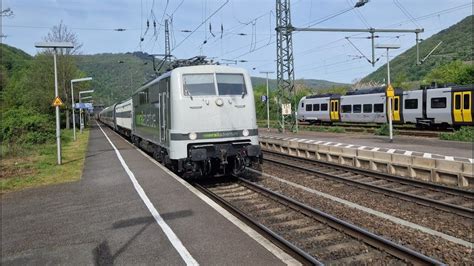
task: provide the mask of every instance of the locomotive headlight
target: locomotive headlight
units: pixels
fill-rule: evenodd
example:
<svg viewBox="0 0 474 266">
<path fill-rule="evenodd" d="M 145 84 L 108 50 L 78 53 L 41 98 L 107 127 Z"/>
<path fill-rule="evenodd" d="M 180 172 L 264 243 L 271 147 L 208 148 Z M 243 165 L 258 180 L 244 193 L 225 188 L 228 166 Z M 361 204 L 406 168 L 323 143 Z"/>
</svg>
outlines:
<svg viewBox="0 0 474 266">
<path fill-rule="evenodd" d="M 193 132 L 191 133 L 189 133 L 189 139 L 191 140 L 195 140 L 197 138 L 197 134 Z"/>
<path fill-rule="evenodd" d="M 247 137 L 249 135 L 249 131 L 246 129 L 245 128 L 242 132 L 243 136 Z"/>
</svg>

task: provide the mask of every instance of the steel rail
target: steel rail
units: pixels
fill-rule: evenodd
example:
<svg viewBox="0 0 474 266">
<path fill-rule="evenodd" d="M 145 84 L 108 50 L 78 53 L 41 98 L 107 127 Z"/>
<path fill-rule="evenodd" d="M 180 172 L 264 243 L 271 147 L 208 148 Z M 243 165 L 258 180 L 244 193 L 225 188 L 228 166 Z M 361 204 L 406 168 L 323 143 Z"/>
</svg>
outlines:
<svg viewBox="0 0 474 266">
<path fill-rule="evenodd" d="M 443 263 L 410 249 L 370 232 L 324 212 L 301 203 L 293 199 L 270 190 L 252 182 L 239 177 L 239 181 L 243 183 L 248 188 L 265 195 L 281 203 L 306 215 L 314 218 L 323 223 L 327 224 L 331 227 L 342 231 L 351 236 L 364 242 L 369 245 L 382 250 L 400 259 L 416 264 L 420 264 L 443 265 Z"/>
<path fill-rule="evenodd" d="M 460 215 L 469 218 L 474 218 L 474 210 L 472 209 L 452 204 L 423 197 L 408 193 L 367 183 L 331 174 L 318 170 L 304 168 L 288 163 L 264 157 L 264 160 L 289 167 L 332 179 L 340 180 L 344 182 L 348 183 L 386 195 L 391 196 L 418 203 L 423 205 L 432 207 Z M 416 180 L 412 180 L 387 174 L 372 171 L 357 169 L 346 166 L 337 165 L 330 163 L 316 161 L 312 161 L 307 159 L 271 152 L 283 157 L 288 157 L 302 161 L 306 161 L 309 163 L 316 163 L 326 165 L 338 170 L 348 171 L 357 174 L 364 175 L 370 177 L 382 178 L 387 180 L 405 185 L 416 185 L 416 187 L 433 190 L 440 192 L 448 193 L 453 195 L 466 197 L 472 200 L 474 193 L 469 191 L 440 186 L 433 184 Z"/>
<path fill-rule="evenodd" d="M 242 218 L 245 223 L 265 235 L 267 239 L 275 239 L 271 242 L 277 245 L 296 259 L 304 264 L 319 265 L 324 265 L 324 264 L 291 243 L 272 231 L 272 230 L 256 221 L 238 209 L 233 206 L 222 198 L 208 189 L 199 184 L 195 183 L 193 185 L 207 196 L 216 201 L 227 210 L 236 215 Z"/>
</svg>

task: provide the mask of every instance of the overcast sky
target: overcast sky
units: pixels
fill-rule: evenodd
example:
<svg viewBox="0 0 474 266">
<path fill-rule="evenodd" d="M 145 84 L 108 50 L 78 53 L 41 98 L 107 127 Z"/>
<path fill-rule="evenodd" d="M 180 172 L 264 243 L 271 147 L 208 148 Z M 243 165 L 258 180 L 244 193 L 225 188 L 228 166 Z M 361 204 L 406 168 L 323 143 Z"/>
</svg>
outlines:
<svg viewBox="0 0 474 266">
<path fill-rule="evenodd" d="M 11 8 L 15 16 L 2 19 L 2 42 L 14 46 L 34 55 L 36 51 L 34 43 L 43 39 L 52 27 L 61 21 L 76 33 L 83 45 L 82 54 L 111 53 L 141 51 L 149 53 L 164 53 L 164 19 L 172 17 L 171 30 L 172 54 L 180 59 L 202 54 L 223 62 L 233 62 L 225 60 L 246 60 L 237 64 L 248 69 L 252 75 L 261 76 L 260 71 L 276 71 L 275 16 L 275 0 L 89 0 L 2 0 L 2 9 Z M 393 28 L 406 29 L 425 28 L 421 38 L 426 38 L 458 22 L 473 13 L 472 0 L 372 0 L 364 6 L 344 13 L 358 0 L 291 0 L 292 24 L 296 27 L 307 26 L 339 13 L 343 13 L 314 26 L 324 28 Z M 361 54 L 370 57 L 370 41 L 366 38 L 368 34 L 308 32 L 298 32 L 293 36 L 295 72 L 297 78 L 311 78 L 350 83 L 355 79 L 363 77 L 385 63 L 386 58 L 381 58 L 374 69 L 365 59 L 360 58 Z M 385 34 L 376 39 L 376 43 L 400 44 L 402 48 L 390 54 L 397 55 L 415 44 L 415 34 Z M 384 51 L 377 51 L 376 58 L 380 57 Z M 345 39 L 349 36 L 353 45 Z M 150 25 L 147 31 L 147 19 Z M 152 23 L 156 21 L 156 30 Z M 114 31 L 120 28 L 126 31 Z M 208 30 L 211 24 L 212 33 Z M 208 21 L 203 23 L 209 17 Z"/>
</svg>

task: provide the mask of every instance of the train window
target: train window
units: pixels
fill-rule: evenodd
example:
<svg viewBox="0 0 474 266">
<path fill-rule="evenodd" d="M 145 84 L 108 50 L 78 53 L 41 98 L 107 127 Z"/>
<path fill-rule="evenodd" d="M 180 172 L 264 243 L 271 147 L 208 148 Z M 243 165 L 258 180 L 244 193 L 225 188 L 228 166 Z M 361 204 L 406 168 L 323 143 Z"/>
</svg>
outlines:
<svg viewBox="0 0 474 266">
<path fill-rule="evenodd" d="M 470 109 L 470 94 L 464 94 L 464 104 L 463 108 L 466 110 Z"/>
<path fill-rule="evenodd" d="M 460 94 L 456 94 L 455 97 L 455 110 L 460 110 L 461 108 L 461 96 Z"/>
<path fill-rule="evenodd" d="M 327 111 L 328 109 L 328 104 L 324 103 L 325 104 L 321 104 L 321 111 Z"/>
<path fill-rule="evenodd" d="M 396 97 L 394 103 L 394 111 L 399 111 L 399 98 Z"/>
<path fill-rule="evenodd" d="M 356 104 L 358 105 L 353 105 L 353 113 L 361 113 L 361 108 L 362 108 L 360 104 Z"/>
<path fill-rule="evenodd" d="M 214 79 L 214 74 L 183 74 L 184 92 L 184 96 L 199 96 L 212 95 L 216 95 Z"/>
<path fill-rule="evenodd" d="M 363 113 L 372 113 L 372 104 L 364 104 L 363 107 Z"/>
<path fill-rule="evenodd" d="M 217 82 L 219 95 L 243 95 L 247 94 L 245 86 L 244 78 L 242 74 L 218 74 L 216 75 L 217 79 Z"/>
<path fill-rule="evenodd" d="M 384 111 L 384 104 L 374 104 L 374 112 L 377 113 L 383 113 Z"/>
<path fill-rule="evenodd" d="M 446 108 L 446 97 L 440 97 L 438 98 L 432 98 L 431 101 L 431 108 L 436 109 Z"/>
<path fill-rule="evenodd" d="M 306 109 L 304 110 L 308 111 L 312 111 L 312 105 L 311 104 L 307 104 L 306 107 Z"/>
<path fill-rule="evenodd" d="M 319 111 L 320 109 L 320 105 L 318 104 L 313 104 L 313 111 Z"/>
<path fill-rule="evenodd" d="M 147 104 L 148 102 L 148 89 L 144 89 L 146 90 L 141 91 L 138 93 L 139 97 L 139 103 L 140 105 Z"/>
<path fill-rule="evenodd" d="M 302 108 L 304 108 L 304 102 L 302 102 L 301 105 Z"/>
<path fill-rule="evenodd" d="M 406 99 L 404 103 L 405 109 L 418 109 L 418 99 Z"/>
<path fill-rule="evenodd" d="M 341 108 L 341 112 L 344 113 L 351 113 L 351 105 L 342 105 Z"/>
</svg>

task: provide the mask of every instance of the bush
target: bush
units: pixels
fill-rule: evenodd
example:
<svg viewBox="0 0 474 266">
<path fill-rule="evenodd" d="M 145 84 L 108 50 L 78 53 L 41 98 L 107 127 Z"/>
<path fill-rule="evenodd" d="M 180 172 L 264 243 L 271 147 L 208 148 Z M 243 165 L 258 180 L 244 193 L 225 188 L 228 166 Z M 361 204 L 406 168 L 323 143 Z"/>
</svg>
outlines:
<svg viewBox="0 0 474 266">
<path fill-rule="evenodd" d="M 377 129 L 376 129 L 374 133 L 377 135 L 388 136 L 389 134 L 389 125 L 387 124 L 383 124 Z"/>
<path fill-rule="evenodd" d="M 0 126 L 0 138 L 4 144 L 14 145 L 35 144 L 40 144 L 54 140 L 55 132 L 54 124 L 48 115 L 38 113 L 32 110 L 21 107 L 17 108 L 14 108 L 7 111 L 2 114 L 2 122 Z"/>
<path fill-rule="evenodd" d="M 464 141 L 469 142 L 473 142 L 474 140 L 474 131 L 472 127 L 461 127 L 460 130 L 456 131 L 453 133 L 441 133 L 440 135 L 440 139 L 445 140 Z"/>
</svg>

